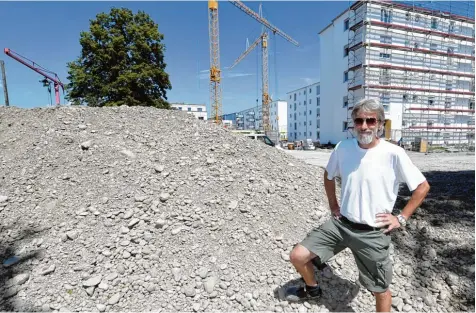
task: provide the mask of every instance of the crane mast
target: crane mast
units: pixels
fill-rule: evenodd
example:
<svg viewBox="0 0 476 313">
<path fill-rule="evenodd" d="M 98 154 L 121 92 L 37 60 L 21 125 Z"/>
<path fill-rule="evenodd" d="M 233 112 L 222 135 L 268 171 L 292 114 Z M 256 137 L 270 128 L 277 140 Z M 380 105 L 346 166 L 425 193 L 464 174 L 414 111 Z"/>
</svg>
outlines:
<svg viewBox="0 0 476 313">
<path fill-rule="evenodd" d="M 54 83 L 56 105 L 60 105 L 60 100 L 59 89 L 61 87 L 64 93 L 64 85 L 59 79 L 58 75 L 55 73 L 45 69 L 34 62 L 22 56 L 8 48 L 4 48 L 4 53 L 17 61 L 43 76 L 45 78 L 41 81 L 45 85 L 49 85 L 50 81 Z M 50 74 L 55 76 L 53 78 Z"/>
<path fill-rule="evenodd" d="M 209 0 L 208 3 L 209 31 L 210 53 L 210 101 L 212 112 L 212 118 L 216 124 L 221 124 L 222 101 L 221 80 L 220 60 L 219 39 L 218 7 L 218 0 Z"/>
<path fill-rule="evenodd" d="M 235 66 L 238 63 L 261 41 L 262 49 L 262 125 L 264 130 L 267 131 L 271 130 L 270 119 L 270 112 L 269 107 L 272 100 L 269 94 L 269 78 L 268 55 L 268 34 L 265 30 L 261 35 L 234 63 L 231 68 Z M 271 23 L 249 8 L 243 3 L 237 0 L 230 0 L 231 3 L 266 27 L 274 33 L 279 35 L 296 46 L 299 46 L 298 42 L 282 31 L 273 25 Z"/>
</svg>

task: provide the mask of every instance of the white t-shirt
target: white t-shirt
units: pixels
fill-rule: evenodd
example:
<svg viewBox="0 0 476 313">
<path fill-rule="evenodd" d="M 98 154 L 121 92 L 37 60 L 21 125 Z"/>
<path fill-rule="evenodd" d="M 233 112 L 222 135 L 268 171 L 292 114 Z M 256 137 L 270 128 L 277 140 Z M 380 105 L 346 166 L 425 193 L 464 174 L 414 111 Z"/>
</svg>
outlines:
<svg viewBox="0 0 476 313">
<path fill-rule="evenodd" d="M 426 180 L 420 170 L 415 166 L 402 148 L 384 140 L 380 140 L 376 147 L 368 149 L 360 148 L 355 138 L 339 142 L 332 153 L 326 169 L 330 180 L 337 176 L 341 177 L 341 214 L 353 222 L 366 224 L 376 227 L 375 218 L 377 213 L 391 213 L 397 198 L 400 183 L 406 183 L 411 192 L 419 185 Z"/>
</svg>

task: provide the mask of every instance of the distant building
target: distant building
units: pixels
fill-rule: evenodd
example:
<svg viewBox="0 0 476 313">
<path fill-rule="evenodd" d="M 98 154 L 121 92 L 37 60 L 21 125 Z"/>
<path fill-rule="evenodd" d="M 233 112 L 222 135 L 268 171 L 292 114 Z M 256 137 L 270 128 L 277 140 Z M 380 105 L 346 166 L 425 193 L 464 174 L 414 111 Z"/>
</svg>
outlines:
<svg viewBox="0 0 476 313">
<path fill-rule="evenodd" d="M 320 40 L 321 114 L 321 142 L 337 142 L 346 138 L 352 138 L 353 121 L 350 114 L 354 105 L 362 98 L 378 98 L 383 105 L 385 112 L 385 137 L 408 145 L 424 139 L 431 145 L 474 145 L 475 105 L 475 80 L 474 76 L 475 36 L 474 6 L 466 11 L 465 16 L 451 12 L 451 7 L 444 7 L 444 2 L 434 1 L 428 2 L 427 8 L 403 4 L 396 1 L 356 1 L 319 33 Z"/>
<path fill-rule="evenodd" d="M 317 82 L 292 91 L 287 93 L 287 125 L 288 141 L 293 141 L 311 139 L 314 141 L 320 140 L 320 83 Z"/>
<path fill-rule="evenodd" d="M 256 106 L 245 110 L 228 114 L 224 114 L 221 119 L 232 122 L 232 128 L 239 130 L 262 130 L 262 106 Z M 281 140 L 287 139 L 287 101 L 277 100 L 270 103 L 270 120 L 271 130 L 279 132 Z"/>
<path fill-rule="evenodd" d="M 171 103 L 171 107 L 177 110 L 183 111 L 193 115 L 198 119 L 201 120 L 206 120 L 207 118 L 207 114 L 206 105 L 204 104 L 195 104 L 175 103 Z"/>
</svg>

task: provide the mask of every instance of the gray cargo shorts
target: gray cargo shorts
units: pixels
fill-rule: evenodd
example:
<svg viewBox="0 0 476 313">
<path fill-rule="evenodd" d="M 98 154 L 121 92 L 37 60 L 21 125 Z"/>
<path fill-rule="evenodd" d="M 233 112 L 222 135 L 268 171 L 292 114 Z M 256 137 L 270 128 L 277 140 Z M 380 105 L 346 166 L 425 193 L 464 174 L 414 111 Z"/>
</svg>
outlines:
<svg viewBox="0 0 476 313">
<path fill-rule="evenodd" d="M 352 252 L 359 271 L 359 281 L 365 288 L 372 292 L 382 293 L 386 291 L 391 283 L 393 270 L 391 261 L 389 257 L 389 248 L 391 240 L 391 235 L 383 233 L 383 230 L 358 230 L 353 228 L 345 222 L 331 218 L 319 227 L 315 228 L 308 233 L 306 237 L 300 244 L 319 257 L 322 263 L 326 262 L 332 257 L 348 247 Z"/>
</svg>

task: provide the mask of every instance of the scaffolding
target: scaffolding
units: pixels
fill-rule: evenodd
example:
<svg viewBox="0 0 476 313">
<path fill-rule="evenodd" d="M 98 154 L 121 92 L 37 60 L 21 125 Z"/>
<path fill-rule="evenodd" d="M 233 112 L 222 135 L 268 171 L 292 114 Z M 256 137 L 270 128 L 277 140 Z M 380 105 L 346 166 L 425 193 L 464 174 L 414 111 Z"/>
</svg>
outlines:
<svg viewBox="0 0 476 313">
<path fill-rule="evenodd" d="M 400 143 L 405 147 L 410 148 L 417 146 L 422 139 L 432 146 L 454 147 L 460 150 L 474 150 L 474 126 L 475 122 L 474 37 L 474 2 L 460 2 L 454 5 L 443 2 L 432 2 L 424 8 L 419 1 L 394 2 L 390 1 L 357 1 L 349 7 L 347 24 L 348 30 L 348 43 L 344 50 L 348 57 L 348 93 L 343 103 L 348 108 L 347 121 L 348 137 L 353 136 L 351 113 L 354 104 L 364 97 L 378 98 L 384 107 L 386 119 L 385 124 L 385 138 Z"/>
</svg>

